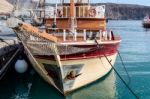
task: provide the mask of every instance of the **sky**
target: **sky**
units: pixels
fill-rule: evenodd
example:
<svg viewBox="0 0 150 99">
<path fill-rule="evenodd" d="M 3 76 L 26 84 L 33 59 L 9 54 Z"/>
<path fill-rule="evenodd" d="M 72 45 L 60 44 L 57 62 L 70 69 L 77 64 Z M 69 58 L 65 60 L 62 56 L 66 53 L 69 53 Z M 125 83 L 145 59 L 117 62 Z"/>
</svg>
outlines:
<svg viewBox="0 0 150 99">
<path fill-rule="evenodd" d="M 121 3 L 126 4 L 132 4 L 145 5 L 150 6 L 150 0 L 91 0 L 91 2 L 109 2 L 116 3 L 120 3 L 123 4 Z"/>
<path fill-rule="evenodd" d="M 90 0 L 90 2 L 95 3 L 109 3 L 107 2 L 112 3 L 126 4 L 134 4 L 143 5 L 150 6 L 150 0 Z M 45 1 L 51 1 L 56 2 L 56 0 L 47 0 Z M 39 0 L 35 0 L 33 1 L 37 1 Z M 59 0 L 57 0 L 57 1 L 61 1 Z M 69 0 L 65 0 L 67 1 Z"/>
</svg>

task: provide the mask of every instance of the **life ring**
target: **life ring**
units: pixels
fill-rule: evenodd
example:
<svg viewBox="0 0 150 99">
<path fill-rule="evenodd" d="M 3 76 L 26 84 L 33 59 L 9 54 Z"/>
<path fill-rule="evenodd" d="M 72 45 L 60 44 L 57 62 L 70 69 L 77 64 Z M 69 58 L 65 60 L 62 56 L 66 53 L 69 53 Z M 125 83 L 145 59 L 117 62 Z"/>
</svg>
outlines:
<svg viewBox="0 0 150 99">
<path fill-rule="evenodd" d="M 57 9 L 57 17 L 62 17 L 62 10 L 61 9 Z"/>
<path fill-rule="evenodd" d="M 95 17 L 96 15 L 96 10 L 93 8 L 92 7 L 89 11 L 89 16 L 91 17 Z"/>
</svg>

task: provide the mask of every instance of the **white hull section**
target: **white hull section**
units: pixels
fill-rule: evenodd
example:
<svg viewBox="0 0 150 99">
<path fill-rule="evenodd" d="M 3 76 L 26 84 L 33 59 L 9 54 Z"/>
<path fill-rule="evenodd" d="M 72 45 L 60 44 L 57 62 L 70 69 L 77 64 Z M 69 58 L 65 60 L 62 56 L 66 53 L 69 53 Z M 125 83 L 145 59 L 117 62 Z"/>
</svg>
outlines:
<svg viewBox="0 0 150 99">
<path fill-rule="evenodd" d="M 43 79 L 53 86 L 59 91 L 62 93 L 63 92 L 59 90 L 59 89 L 55 84 L 55 83 L 51 77 L 49 76 L 48 75 L 46 71 L 43 66 L 42 64 L 41 66 L 39 62 L 38 64 L 38 62 L 30 52 L 27 48 L 28 47 L 24 46 L 25 50 L 25 52 L 34 69 L 36 70 Z M 24 45 L 23 41 L 22 44 Z"/>
<path fill-rule="evenodd" d="M 111 66 L 107 60 L 105 56 L 100 58 L 85 59 L 73 60 L 61 61 L 62 66 L 59 66 L 62 68 L 58 70 L 60 71 L 55 71 L 57 72 L 61 72 L 61 78 L 60 85 L 61 83 L 63 87 L 62 88 L 64 89 L 56 88 L 61 90 L 58 91 L 62 90 L 60 91 L 65 94 L 71 91 L 86 85 L 90 83 L 95 81 L 104 76 L 110 71 L 112 67 Z M 48 73 L 45 69 L 43 64 L 48 64 L 55 65 L 56 67 L 57 63 L 56 62 L 48 60 L 42 59 L 36 59 L 40 66 L 42 67 L 39 68 L 44 69 L 41 71 L 41 69 L 40 71 L 38 66 L 36 66 L 34 67 L 43 78 L 48 82 L 53 85 L 59 87 L 53 83 L 55 83 L 55 81 L 49 79 L 54 79 L 49 76 L 48 78 Z M 109 56 L 106 57 L 112 62 L 111 63 L 113 66 L 116 59 L 117 53 L 116 54 Z M 72 71 L 78 76 L 72 79 L 66 76 Z"/>
<path fill-rule="evenodd" d="M 74 90 L 90 83 L 95 81 L 100 78 L 104 76 L 110 71 L 112 67 L 109 63 L 105 57 L 100 57 L 102 58 L 85 59 L 81 60 L 69 61 L 65 61 L 61 63 L 64 65 L 79 64 L 84 64 L 80 71 L 81 75 L 76 78 L 75 79 L 73 84 L 72 87 L 69 87 L 67 83 L 67 80 L 64 84 L 64 92 L 68 92 Z M 113 65 L 115 61 L 116 57 L 117 54 L 115 54 L 107 57 L 109 58 L 107 59 L 111 60 L 111 64 Z"/>
</svg>

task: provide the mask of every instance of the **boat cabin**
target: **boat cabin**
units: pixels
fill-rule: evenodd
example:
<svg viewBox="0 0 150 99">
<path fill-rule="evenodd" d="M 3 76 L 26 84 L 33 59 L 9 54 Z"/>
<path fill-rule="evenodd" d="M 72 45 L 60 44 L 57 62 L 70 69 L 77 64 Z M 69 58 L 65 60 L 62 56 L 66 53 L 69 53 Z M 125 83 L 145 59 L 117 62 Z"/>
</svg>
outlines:
<svg viewBox="0 0 150 99">
<path fill-rule="evenodd" d="M 84 41 L 90 39 L 88 40 L 93 40 L 94 38 L 95 37 L 100 39 L 101 38 L 105 35 L 108 37 L 104 37 L 107 38 L 109 37 L 107 36 L 112 34 L 109 30 L 109 34 L 107 33 L 106 28 L 105 8 L 105 5 L 90 5 L 89 1 L 83 0 L 79 0 L 73 1 L 75 0 L 69 0 L 66 2 L 64 2 L 68 0 L 63 0 L 61 3 L 58 3 L 46 6 L 45 9 L 45 17 L 44 21 L 45 21 L 46 32 L 47 32 L 56 36 L 57 36 L 58 40 L 63 41 L 72 41 L 70 40 L 77 41 Z"/>
</svg>

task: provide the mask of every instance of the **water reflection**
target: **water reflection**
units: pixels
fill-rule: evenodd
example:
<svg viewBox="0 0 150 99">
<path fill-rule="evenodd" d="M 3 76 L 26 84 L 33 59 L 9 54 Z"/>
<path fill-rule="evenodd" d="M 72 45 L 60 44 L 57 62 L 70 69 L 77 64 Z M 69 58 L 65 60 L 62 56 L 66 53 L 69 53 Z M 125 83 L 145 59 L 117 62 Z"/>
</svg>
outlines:
<svg viewBox="0 0 150 99">
<path fill-rule="evenodd" d="M 116 95 L 116 85 L 115 87 L 116 78 L 114 72 L 115 71 L 111 71 L 107 76 L 101 79 L 90 85 L 80 89 L 81 90 L 78 90 L 73 93 L 69 96 L 68 95 L 67 99 L 94 99 L 92 98 L 97 99 L 114 99 Z"/>
<path fill-rule="evenodd" d="M 49 85 L 37 76 L 34 81 L 33 84 L 31 91 L 31 95 L 32 99 L 47 99 L 53 97 L 55 97 L 57 99 L 94 99 L 92 98 L 97 99 L 112 99 L 116 98 L 116 87 L 115 85 L 116 79 L 113 69 L 107 76 L 89 85 L 75 91 L 70 94 L 66 97 L 63 96 L 56 90 L 51 86 Z"/>
<path fill-rule="evenodd" d="M 30 99 L 29 95 L 30 89 L 31 88 L 28 88 L 26 84 L 21 84 L 20 82 L 20 84 L 16 86 L 15 90 L 16 91 L 12 94 L 11 99 Z M 29 83 L 29 85 L 30 85 L 30 84 Z"/>
<path fill-rule="evenodd" d="M 144 28 L 142 29 L 146 32 L 150 31 L 150 28 Z"/>
</svg>

